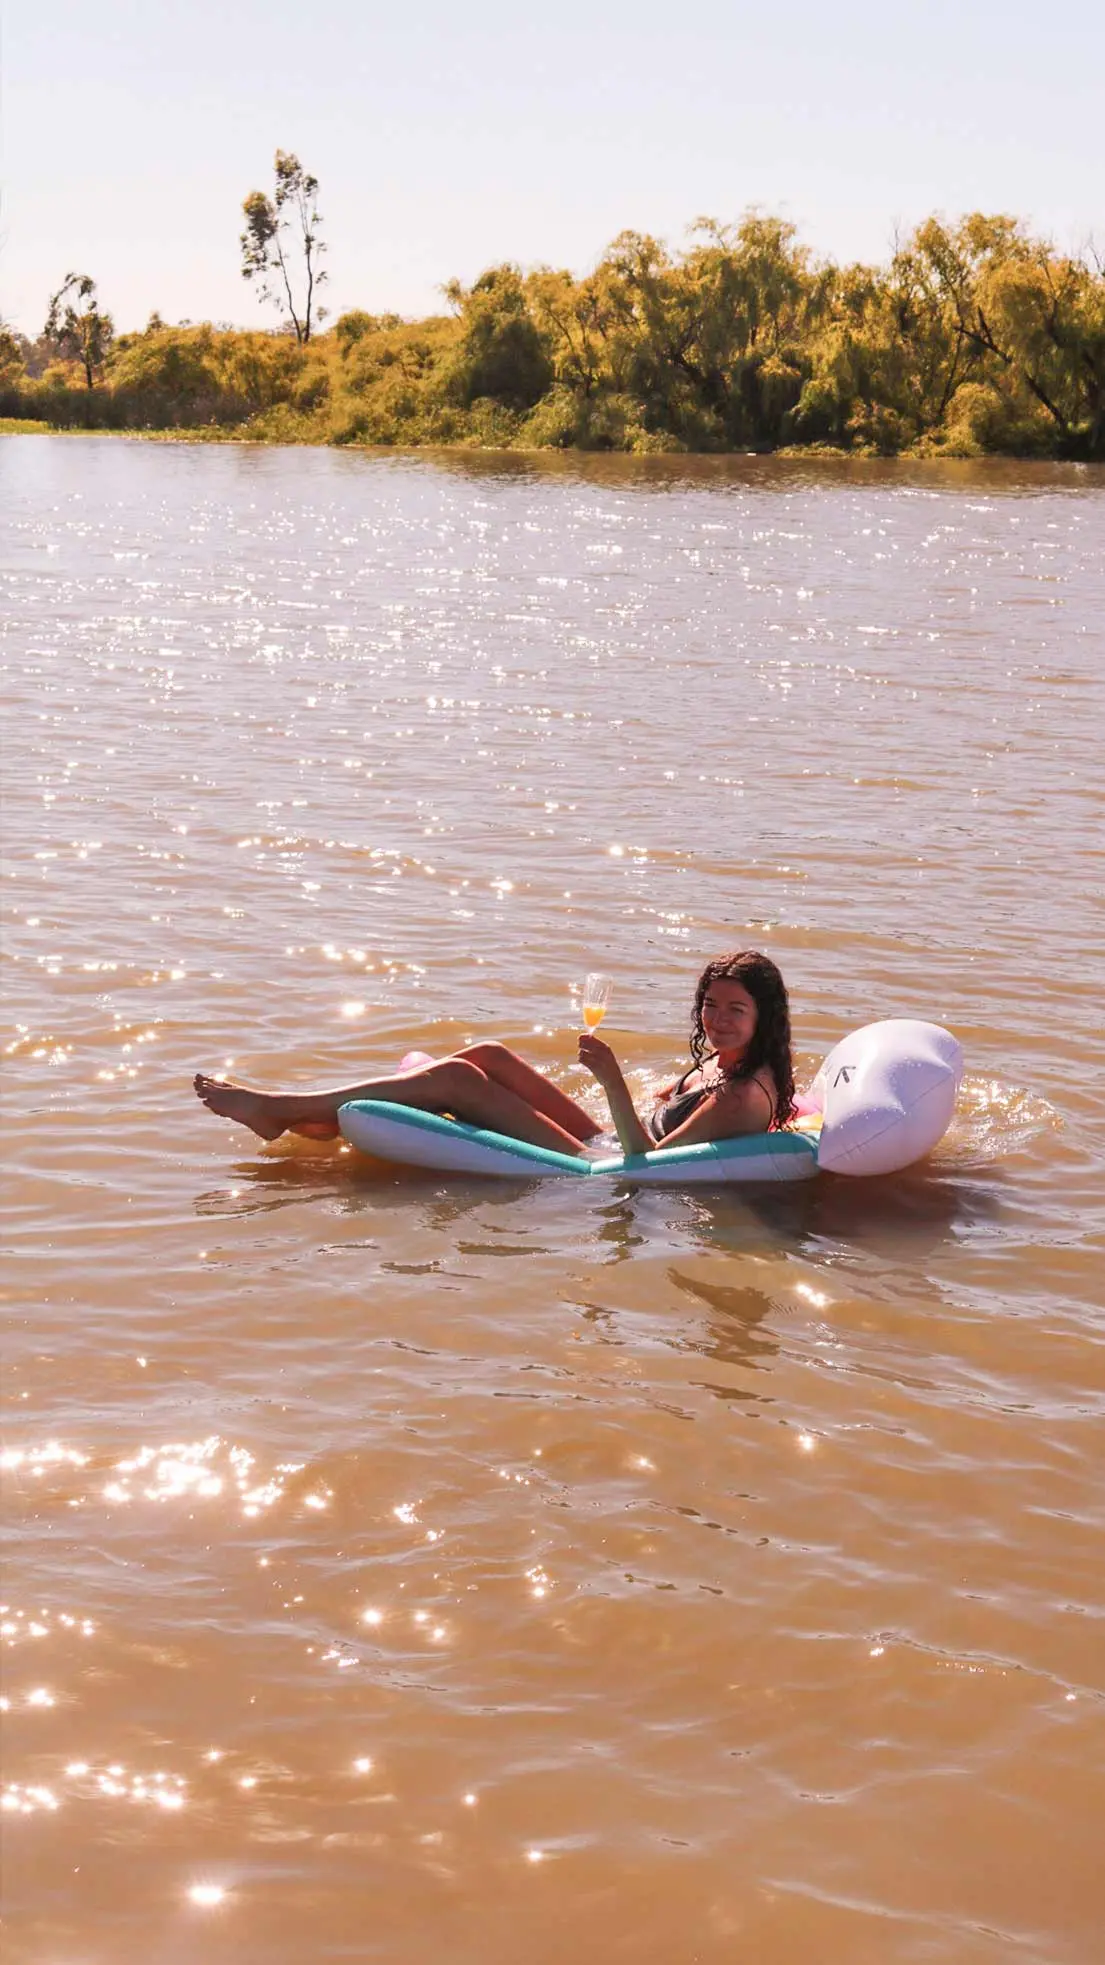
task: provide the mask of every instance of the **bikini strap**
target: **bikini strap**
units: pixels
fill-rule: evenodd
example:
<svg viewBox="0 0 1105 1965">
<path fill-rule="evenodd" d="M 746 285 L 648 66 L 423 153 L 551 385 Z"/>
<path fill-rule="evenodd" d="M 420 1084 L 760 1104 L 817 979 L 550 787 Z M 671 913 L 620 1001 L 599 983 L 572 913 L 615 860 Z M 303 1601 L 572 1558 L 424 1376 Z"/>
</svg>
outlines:
<svg viewBox="0 0 1105 1965">
<path fill-rule="evenodd" d="M 776 1100 L 774 1095 L 759 1077 L 754 1074 L 747 1082 L 761 1091 L 769 1103 L 773 1120 L 776 1112 Z"/>
<path fill-rule="evenodd" d="M 772 1119 L 775 1115 L 776 1103 L 774 1095 L 755 1072 L 749 1078 L 732 1081 L 727 1081 L 751 1086 L 759 1090 L 767 1100 L 771 1109 Z"/>
<path fill-rule="evenodd" d="M 773 1119 L 776 1111 L 776 1100 L 774 1095 L 757 1075 L 753 1074 L 749 1079 L 739 1081 L 758 1088 L 768 1101 Z M 681 1094 L 687 1079 L 697 1070 L 701 1071 L 701 1065 L 693 1064 L 678 1081 L 669 1099 L 669 1103 Z M 701 1089 L 704 1095 L 719 1089 L 716 1081 L 709 1086 L 703 1085 Z"/>
</svg>

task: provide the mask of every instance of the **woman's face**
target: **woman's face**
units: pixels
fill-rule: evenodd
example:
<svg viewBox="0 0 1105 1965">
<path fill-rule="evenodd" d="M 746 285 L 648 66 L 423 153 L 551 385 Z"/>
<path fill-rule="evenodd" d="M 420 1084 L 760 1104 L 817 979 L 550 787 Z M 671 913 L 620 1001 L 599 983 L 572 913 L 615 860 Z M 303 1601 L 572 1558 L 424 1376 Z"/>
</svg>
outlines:
<svg viewBox="0 0 1105 1965">
<path fill-rule="evenodd" d="M 703 1028 L 710 1047 L 719 1052 L 742 1052 L 751 1040 L 756 1027 L 757 1013 L 755 1001 L 743 985 L 735 979 L 718 979 L 709 985 L 703 1002 L 702 1013 Z"/>
</svg>

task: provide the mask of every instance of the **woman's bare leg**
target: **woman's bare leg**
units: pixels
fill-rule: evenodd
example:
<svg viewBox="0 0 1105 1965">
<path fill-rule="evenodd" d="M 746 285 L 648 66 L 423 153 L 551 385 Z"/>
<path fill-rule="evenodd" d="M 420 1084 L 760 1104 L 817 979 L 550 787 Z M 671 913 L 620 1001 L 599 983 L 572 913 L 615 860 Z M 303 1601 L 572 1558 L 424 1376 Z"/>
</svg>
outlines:
<svg viewBox="0 0 1105 1965">
<path fill-rule="evenodd" d="M 197 1074 L 193 1084 L 198 1097 L 211 1111 L 239 1122 L 268 1141 L 287 1131 L 302 1131 L 309 1137 L 337 1137 L 337 1110 L 352 1100 L 377 1099 L 434 1112 L 449 1112 L 468 1123 L 483 1126 L 525 1142 L 577 1155 L 580 1140 L 466 1058 L 457 1056 L 396 1076 L 389 1076 L 316 1093 L 269 1093 Z"/>
<path fill-rule="evenodd" d="M 496 1042 L 485 1042 L 464 1048 L 454 1055 L 474 1063 L 494 1082 L 513 1092 L 535 1111 L 543 1114 L 578 1141 L 588 1141 L 603 1130 L 601 1124 L 580 1105 L 506 1046 Z"/>
</svg>

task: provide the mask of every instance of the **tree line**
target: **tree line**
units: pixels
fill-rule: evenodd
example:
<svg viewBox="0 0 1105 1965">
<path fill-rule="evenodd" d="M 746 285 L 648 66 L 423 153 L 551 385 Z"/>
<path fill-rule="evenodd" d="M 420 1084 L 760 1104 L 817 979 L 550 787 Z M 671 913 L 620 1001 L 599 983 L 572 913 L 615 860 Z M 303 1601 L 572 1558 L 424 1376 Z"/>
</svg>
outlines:
<svg viewBox="0 0 1105 1965">
<path fill-rule="evenodd" d="M 273 332 L 166 323 L 155 315 L 141 332 L 117 334 L 89 276 L 70 274 L 52 300 L 43 333 L 35 343 L 0 327 L 0 414 L 60 427 L 187 431 L 212 437 L 375 445 L 453 444 L 598 450 L 719 452 L 814 447 L 867 455 L 989 453 L 1105 460 L 1105 267 L 1095 253 L 1063 254 L 1012 217 L 972 214 L 953 224 L 931 217 L 897 246 L 886 266 L 840 265 L 814 256 L 784 219 L 751 213 L 732 226 L 700 219 L 680 252 L 645 234 L 622 232 L 590 274 L 496 265 L 467 287 L 454 280 L 442 290 L 448 311 L 417 321 L 353 309 L 324 329 L 318 294 L 325 278 L 317 183 L 289 153 L 277 152 L 273 194 L 251 193 L 243 205 L 242 273 L 281 314 Z"/>
</svg>

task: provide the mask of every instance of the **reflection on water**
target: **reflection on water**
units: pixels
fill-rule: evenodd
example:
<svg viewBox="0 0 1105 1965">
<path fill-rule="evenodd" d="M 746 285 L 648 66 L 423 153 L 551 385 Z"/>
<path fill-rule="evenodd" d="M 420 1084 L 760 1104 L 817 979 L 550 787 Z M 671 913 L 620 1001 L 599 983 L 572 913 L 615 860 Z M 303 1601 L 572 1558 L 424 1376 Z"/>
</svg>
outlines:
<svg viewBox="0 0 1105 1965">
<path fill-rule="evenodd" d="M 708 1325 L 709 1335 L 704 1341 L 686 1337 L 681 1341 L 689 1349 L 698 1350 L 721 1365 L 752 1373 L 778 1354 L 778 1345 L 767 1336 L 758 1334 L 758 1327 L 778 1305 L 768 1292 L 755 1286 L 729 1284 L 682 1276 L 673 1268 L 670 1278 L 676 1289 L 705 1306 L 710 1315 Z M 747 1379 L 729 1380 L 725 1383 L 707 1385 L 721 1399 L 770 1399 L 770 1394 Z"/>
<path fill-rule="evenodd" d="M 1033 496 L 1045 491 L 1084 494 L 1100 484 L 1100 467 L 1080 464 L 1035 464 L 1009 458 L 916 460 L 812 456 L 808 451 L 789 457 L 774 455 L 639 455 L 544 451 L 521 452 L 457 449 L 421 449 L 414 455 L 400 455 L 402 465 L 433 468 L 477 483 L 566 482 L 618 489 L 679 491 L 688 488 L 755 491 L 759 496 L 784 496 L 801 486 L 829 492 L 852 487 L 957 492 L 970 495 Z M 395 464 L 396 452 L 380 460 Z"/>
<path fill-rule="evenodd" d="M 1103 1691 L 1097 1445 L 1105 1400 L 1097 1302 L 1102 1209 L 1099 994 L 1090 848 L 1100 807 L 1102 473 L 1073 466 L 456 454 L 405 457 L 20 438 L 1 444 L 7 720 L 7 1434 L 3 1816 L 12 1957 L 103 1960 L 417 1958 L 564 1958 L 914 1961 L 1087 1963 L 1098 1947 Z M 846 1029 L 882 1014 L 927 1014 L 956 1028 L 970 1067 L 952 1132 L 929 1163 L 893 1180 L 682 1192 L 615 1183 L 455 1181 L 297 1140 L 265 1148 L 199 1109 L 187 1088 L 197 1067 L 274 1083 L 337 1084 L 494 1033 L 601 1110 L 572 1060 L 579 979 L 598 967 L 616 977 L 611 1033 L 641 1103 L 682 1066 L 692 984 L 704 955 L 752 941 L 776 954 L 792 986 L 802 1080 Z"/>
</svg>

